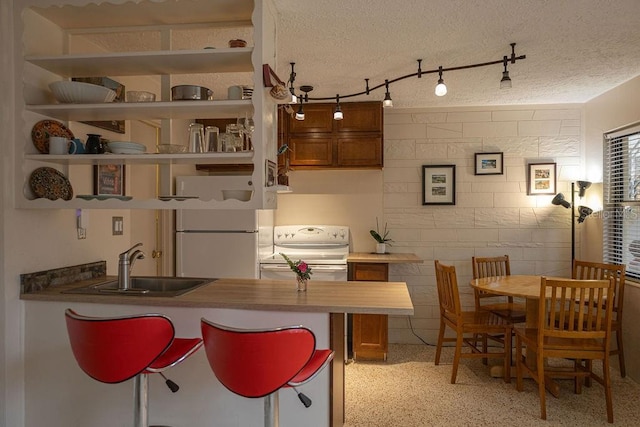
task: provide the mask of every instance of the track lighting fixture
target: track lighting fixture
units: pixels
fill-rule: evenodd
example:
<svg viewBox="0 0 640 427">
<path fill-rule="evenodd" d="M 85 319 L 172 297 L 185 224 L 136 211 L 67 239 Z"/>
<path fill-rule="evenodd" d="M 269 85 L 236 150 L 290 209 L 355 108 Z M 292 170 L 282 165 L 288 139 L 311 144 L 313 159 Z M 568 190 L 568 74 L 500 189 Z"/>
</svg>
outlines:
<svg viewBox="0 0 640 427">
<path fill-rule="evenodd" d="M 383 101 L 383 108 L 389 108 L 393 107 L 393 103 L 390 95 L 389 88 L 389 81 L 385 79 L 385 84 L 386 90 L 385 97 Z"/>
<path fill-rule="evenodd" d="M 349 98 L 364 95 L 370 95 L 371 92 L 384 87 L 385 91 L 383 106 L 387 108 L 393 105 L 389 88 L 390 84 L 412 77 L 416 77 L 420 78 L 425 74 L 433 74 L 438 73 L 439 76 L 435 91 L 436 96 L 444 96 L 447 92 L 447 88 L 444 82 L 443 73 L 467 69 L 483 67 L 500 64 L 504 66 L 500 87 L 503 88 L 511 87 L 511 80 L 507 66 L 507 62 L 514 64 L 519 60 L 526 59 L 526 55 L 515 56 L 515 47 L 516 43 L 511 43 L 511 56 L 504 56 L 498 60 L 480 63 L 445 68 L 441 65 L 437 69 L 427 70 L 423 70 L 421 65 L 422 59 L 417 59 L 418 65 L 417 72 L 390 79 L 386 79 L 383 83 L 370 87 L 368 78 L 365 78 L 365 90 L 360 92 L 343 95 L 338 94 L 336 97 L 308 97 L 308 92 L 303 88 L 314 88 L 310 86 L 301 86 L 300 90 L 306 94 L 297 96 L 298 102 L 302 102 L 300 98 L 304 97 L 304 102 L 313 101 L 332 101 L 338 98 Z M 291 71 L 289 82 L 293 100 L 295 96 L 294 82 L 296 74 L 294 70 L 295 63 L 291 62 Z"/>
<path fill-rule="evenodd" d="M 300 102 L 300 105 L 297 112 L 296 111 L 295 118 L 297 120 L 302 121 L 305 119 L 305 115 L 302 102 Z"/>
<path fill-rule="evenodd" d="M 510 89 L 512 86 L 512 82 L 509 76 L 509 73 L 507 69 L 507 60 L 508 62 L 507 56 L 503 56 L 503 61 L 504 69 L 502 78 L 500 82 L 500 89 Z"/>
<path fill-rule="evenodd" d="M 289 81 L 290 85 L 289 90 L 291 94 L 291 99 L 290 103 L 295 105 L 298 101 L 297 97 L 295 94 L 294 82 L 295 80 L 296 74 L 294 70 L 295 63 L 291 61 L 290 66 L 291 64 L 291 69 Z"/>
<path fill-rule="evenodd" d="M 305 94 L 298 97 L 298 98 L 300 105 L 298 111 L 296 112 L 295 119 L 298 120 L 302 121 L 306 118 L 305 117 L 303 106 L 303 102 L 308 102 L 308 93 L 313 90 L 313 86 L 307 85 L 302 85 L 304 86 L 300 86 L 300 90 Z"/>
<path fill-rule="evenodd" d="M 584 197 L 586 190 L 591 186 L 591 182 L 587 181 L 576 181 L 577 186 L 578 184 L 579 191 L 578 195 L 580 198 Z"/>
<path fill-rule="evenodd" d="M 438 82 L 435 88 L 435 95 L 438 96 L 442 96 L 446 95 L 447 92 L 447 88 L 442 77 L 443 69 L 441 65 L 439 68 L 439 77 Z"/>
<path fill-rule="evenodd" d="M 343 118 L 343 113 L 340 107 L 340 99 L 339 95 L 336 95 L 336 108 L 335 108 L 333 116 L 334 120 L 342 120 Z"/>
</svg>

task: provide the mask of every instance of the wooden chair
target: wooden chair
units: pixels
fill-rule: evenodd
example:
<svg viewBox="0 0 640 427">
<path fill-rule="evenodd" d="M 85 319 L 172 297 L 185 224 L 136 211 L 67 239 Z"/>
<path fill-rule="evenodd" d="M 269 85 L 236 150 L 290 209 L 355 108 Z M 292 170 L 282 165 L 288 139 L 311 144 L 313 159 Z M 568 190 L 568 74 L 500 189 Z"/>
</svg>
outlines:
<svg viewBox="0 0 640 427">
<path fill-rule="evenodd" d="M 542 276 L 540 290 L 540 301 L 536 328 L 527 328 L 523 326 L 515 326 L 514 331 L 516 338 L 516 385 L 518 392 L 523 390 L 523 371 L 527 372 L 538 384 L 541 412 L 541 418 L 546 420 L 545 377 L 565 377 L 574 379 L 576 393 L 580 393 L 582 378 L 592 378 L 604 386 L 608 422 L 613 423 L 613 415 L 609 366 L 609 354 L 613 300 L 607 297 L 614 292 L 615 282 L 613 278 L 604 280 L 548 279 Z M 573 366 L 564 368 L 552 367 L 544 362 L 549 358 L 574 359 Z M 592 360 L 602 360 L 602 377 L 595 374 L 592 369 Z M 528 354 L 535 354 L 535 361 L 528 361 L 522 352 L 525 345 Z"/>
<path fill-rule="evenodd" d="M 526 309 L 523 303 L 514 302 L 513 297 L 509 297 L 499 296 L 475 289 L 475 298 L 476 310 L 488 310 L 508 320 L 512 323 L 519 323 L 526 321 Z M 474 279 L 486 277 L 490 277 L 510 275 L 510 264 L 508 255 L 494 257 L 472 257 L 473 275 Z M 487 303 L 482 302 L 487 299 Z"/>
<path fill-rule="evenodd" d="M 615 293 L 613 305 L 612 330 L 616 336 L 616 348 L 610 351 L 610 355 L 618 355 L 620 373 L 623 378 L 626 376 L 626 372 L 623 347 L 622 332 L 622 320 L 625 284 L 625 265 L 620 265 L 601 263 L 574 260 L 572 276 L 573 279 L 587 279 L 596 280 L 607 279 L 611 277 L 615 278 Z"/>
<path fill-rule="evenodd" d="M 476 311 L 462 311 L 459 295 L 455 267 L 441 264 L 437 259 L 435 263 L 436 280 L 440 310 L 440 326 L 434 365 L 439 365 L 443 342 L 456 342 L 451 381 L 452 385 L 456 381 L 457 371 L 460 358 L 501 358 L 504 362 L 503 378 L 506 383 L 510 382 L 511 340 L 503 340 L 503 350 L 499 352 L 489 352 L 487 348 L 479 349 L 476 345 L 475 335 L 497 335 L 510 336 L 512 332 L 512 324 L 505 319 L 489 311 L 484 310 Z M 444 338 L 446 326 L 448 326 L 455 331 L 455 338 Z M 470 347 L 472 353 L 461 353 L 463 343 Z M 465 335 L 473 335 L 466 338 Z"/>
</svg>

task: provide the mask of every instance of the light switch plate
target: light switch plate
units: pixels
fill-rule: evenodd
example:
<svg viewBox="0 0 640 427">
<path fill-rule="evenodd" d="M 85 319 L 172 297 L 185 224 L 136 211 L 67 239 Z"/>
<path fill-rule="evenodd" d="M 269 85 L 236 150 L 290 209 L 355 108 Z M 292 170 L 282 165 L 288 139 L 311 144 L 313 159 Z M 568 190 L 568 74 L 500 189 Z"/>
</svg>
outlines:
<svg viewBox="0 0 640 427">
<path fill-rule="evenodd" d="M 119 216 L 116 216 L 112 217 L 112 235 L 123 235 L 123 217 Z"/>
</svg>

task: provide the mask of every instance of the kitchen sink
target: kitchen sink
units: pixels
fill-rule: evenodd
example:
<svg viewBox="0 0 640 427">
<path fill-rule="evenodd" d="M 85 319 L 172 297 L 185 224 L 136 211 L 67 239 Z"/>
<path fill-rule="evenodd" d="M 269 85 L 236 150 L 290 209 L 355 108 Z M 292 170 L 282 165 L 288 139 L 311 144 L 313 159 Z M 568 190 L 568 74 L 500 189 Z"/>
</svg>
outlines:
<svg viewBox="0 0 640 427">
<path fill-rule="evenodd" d="M 210 278 L 161 277 L 151 276 L 139 276 L 130 278 L 130 289 L 118 289 L 118 280 L 116 279 L 98 283 L 87 286 L 65 291 L 62 293 L 77 294 L 90 294 L 94 295 L 109 294 L 151 296 L 170 297 L 182 295 L 198 288 L 215 280 Z"/>
</svg>

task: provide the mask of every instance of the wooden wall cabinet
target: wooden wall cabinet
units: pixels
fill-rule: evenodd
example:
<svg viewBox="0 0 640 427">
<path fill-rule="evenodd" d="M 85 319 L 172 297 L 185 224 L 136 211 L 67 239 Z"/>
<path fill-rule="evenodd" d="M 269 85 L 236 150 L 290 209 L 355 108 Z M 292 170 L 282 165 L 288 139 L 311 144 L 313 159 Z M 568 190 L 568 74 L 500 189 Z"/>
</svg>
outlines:
<svg viewBox="0 0 640 427">
<path fill-rule="evenodd" d="M 386 361 L 388 350 L 388 315 L 363 314 L 354 314 L 352 317 L 352 335 L 353 359 L 383 360 Z M 354 263 L 349 263 L 349 280 L 364 281 L 388 281 L 389 264 L 385 263 L 364 263 L 356 262 Z"/>
<path fill-rule="evenodd" d="M 279 139 L 279 146 L 286 144 L 292 149 L 285 152 L 291 169 L 344 168 L 383 168 L 383 115 L 381 102 L 356 102 L 352 103 L 341 103 L 341 108 L 344 114 L 344 120 L 333 120 L 335 103 L 304 104 L 305 120 L 299 121 L 287 114 L 284 110 L 280 110 L 278 135 Z M 279 159 L 282 164 L 286 159 Z"/>
</svg>

